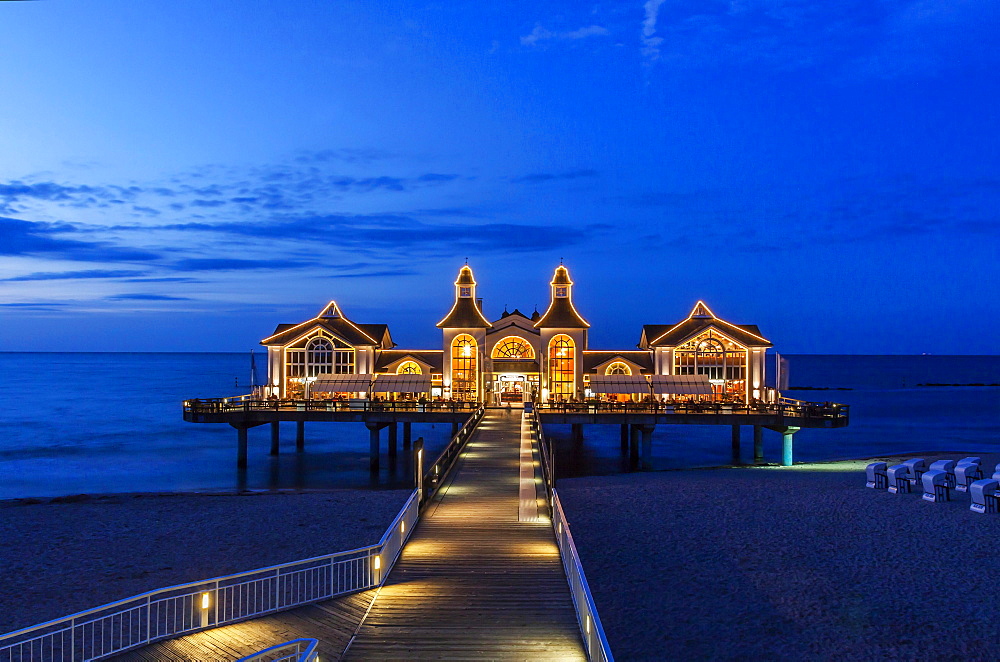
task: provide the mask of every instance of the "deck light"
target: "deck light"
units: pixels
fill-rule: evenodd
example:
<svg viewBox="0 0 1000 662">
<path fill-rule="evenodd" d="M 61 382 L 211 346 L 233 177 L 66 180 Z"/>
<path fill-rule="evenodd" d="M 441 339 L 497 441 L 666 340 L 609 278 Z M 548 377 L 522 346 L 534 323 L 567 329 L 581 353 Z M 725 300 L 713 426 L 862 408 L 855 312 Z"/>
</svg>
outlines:
<svg viewBox="0 0 1000 662">
<path fill-rule="evenodd" d="M 401 534 L 405 533 L 405 521 L 401 521 L 400 524 L 400 532 Z"/>
<path fill-rule="evenodd" d="M 381 565 L 380 560 L 380 555 L 375 555 L 374 558 L 374 568 L 375 570 L 379 570 Z"/>
<path fill-rule="evenodd" d="M 586 631 L 587 635 L 590 635 L 591 627 L 591 620 L 589 614 L 586 617 Z"/>
<path fill-rule="evenodd" d="M 210 604 L 210 593 L 206 592 L 201 594 L 201 609 L 205 610 L 209 608 Z"/>
</svg>

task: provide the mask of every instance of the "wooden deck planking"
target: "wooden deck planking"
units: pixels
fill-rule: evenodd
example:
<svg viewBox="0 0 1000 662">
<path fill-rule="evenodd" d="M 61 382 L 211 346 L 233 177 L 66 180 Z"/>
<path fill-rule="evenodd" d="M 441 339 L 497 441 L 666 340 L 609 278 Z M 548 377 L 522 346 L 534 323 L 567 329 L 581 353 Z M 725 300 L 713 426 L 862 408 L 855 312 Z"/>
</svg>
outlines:
<svg viewBox="0 0 1000 662">
<path fill-rule="evenodd" d="M 346 655 L 348 660 L 491 659 L 585 659 L 571 598 L 550 524 L 545 517 L 536 522 L 518 522 L 521 492 L 520 413 L 506 414 L 494 410 L 482 421 L 449 481 L 430 505 L 384 585 Z"/>
<path fill-rule="evenodd" d="M 252 620 L 211 629 L 181 637 L 156 643 L 109 658 L 117 662 L 218 662 L 231 661 L 288 640 L 305 637 L 319 639 L 320 658 L 325 661 L 340 660 L 347 644 L 355 632 L 376 593 L 375 589 L 341 597 Z"/>
</svg>

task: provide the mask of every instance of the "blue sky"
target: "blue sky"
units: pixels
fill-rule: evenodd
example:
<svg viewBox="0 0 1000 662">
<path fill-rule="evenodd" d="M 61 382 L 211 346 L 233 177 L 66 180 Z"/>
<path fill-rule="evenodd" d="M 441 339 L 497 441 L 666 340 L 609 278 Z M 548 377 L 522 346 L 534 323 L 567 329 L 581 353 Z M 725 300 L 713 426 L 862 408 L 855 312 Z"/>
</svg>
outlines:
<svg viewBox="0 0 1000 662">
<path fill-rule="evenodd" d="M 509 308 L 545 308 L 551 272 L 563 257 L 575 279 L 578 308 L 592 322 L 592 348 L 633 347 L 644 323 L 678 322 L 700 297 L 734 323 L 755 323 L 787 353 L 996 353 L 998 285 L 1000 52 L 992 45 L 1000 4 L 982 1 L 795 2 L 786 0 L 485 3 L 110 1 L 77 2 L 0 2 L 0 339 L 5 349 L 51 351 L 244 351 L 282 322 L 301 322 L 333 298 L 357 322 L 388 322 L 400 346 L 439 346 L 435 322 L 449 309 L 455 273 L 468 256 L 491 318 Z"/>
</svg>

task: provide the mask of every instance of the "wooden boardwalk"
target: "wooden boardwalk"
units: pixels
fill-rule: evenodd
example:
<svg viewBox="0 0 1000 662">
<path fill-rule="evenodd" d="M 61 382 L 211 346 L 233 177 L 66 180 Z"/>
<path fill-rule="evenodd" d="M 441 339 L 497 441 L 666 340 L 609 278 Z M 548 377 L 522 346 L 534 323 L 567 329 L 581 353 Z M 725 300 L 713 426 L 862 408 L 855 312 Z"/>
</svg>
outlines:
<svg viewBox="0 0 1000 662">
<path fill-rule="evenodd" d="M 508 659 L 515 660 L 585 660 L 572 600 L 549 521 L 518 522 L 521 418 L 519 409 L 510 414 L 490 409 L 470 441 L 450 480 L 429 506 L 345 655 L 348 660 L 439 660 Z"/>
<path fill-rule="evenodd" d="M 586 660 L 567 583 L 549 520 L 519 521 L 521 477 L 521 411 L 490 410 L 480 424 L 446 484 L 429 505 L 383 587 L 235 625 L 226 626 L 148 646 L 113 659 L 152 662 L 183 660 L 231 660 L 289 639 L 307 637 L 320 639 L 323 662 L 342 659 L 359 660 Z"/>
</svg>

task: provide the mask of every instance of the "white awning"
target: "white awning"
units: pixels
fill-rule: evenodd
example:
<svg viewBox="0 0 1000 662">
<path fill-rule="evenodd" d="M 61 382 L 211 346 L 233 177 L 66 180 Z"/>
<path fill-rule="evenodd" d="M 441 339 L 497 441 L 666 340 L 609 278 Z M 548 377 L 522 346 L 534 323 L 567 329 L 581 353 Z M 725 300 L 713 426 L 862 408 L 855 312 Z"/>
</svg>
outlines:
<svg viewBox="0 0 1000 662">
<path fill-rule="evenodd" d="M 428 393 L 431 389 L 431 376 L 422 374 L 376 374 L 375 383 L 372 390 L 377 393 Z"/>
<path fill-rule="evenodd" d="M 713 393 L 712 386 L 706 375 L 655 375 L 650 378 L 654 394 L 659 395 L 709 395 Z"/>
<path fill-rule="evenodd" d="M 369 374 L 323 374 L 317 376 L 316 381 L 312 383 L 310 389 L 312 393 L 329 392 L 342 392 L 346 393 L 365 392 L 369 392 L 373 375 Z"/>
<path fill-rule="evenodd" d="M 590 379 L 590 390 L 594 393 L 629 394 L 635 394 L 650 395 L 649 383 L 643 375 L 628 375 L 616 374 L 614 375 L 593 375 Z"/>
</svg>

